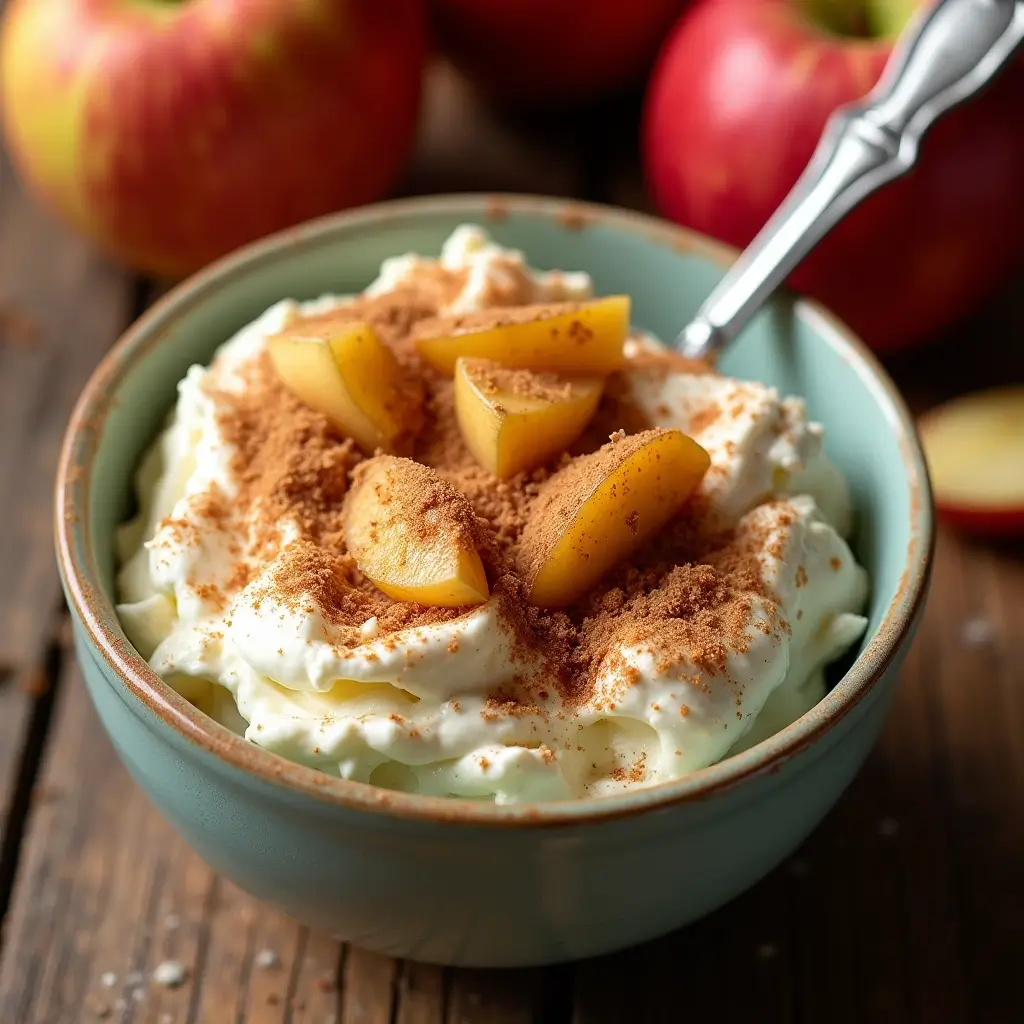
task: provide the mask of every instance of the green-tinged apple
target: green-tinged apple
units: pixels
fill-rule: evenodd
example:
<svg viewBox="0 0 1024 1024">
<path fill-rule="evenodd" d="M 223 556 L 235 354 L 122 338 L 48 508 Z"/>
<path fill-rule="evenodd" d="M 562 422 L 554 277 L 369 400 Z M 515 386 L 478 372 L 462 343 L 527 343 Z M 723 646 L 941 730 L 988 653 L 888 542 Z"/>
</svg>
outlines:
<svg viewBox="0 0 1024 1024">
<path fill-rule="evenodd" d="M 861 97 L 875 84 L 917 0 L 696 0 L 677 24 L 658 59 L 645 102 L 643 145 L 647 180 L 659 210 L 676 221 L 740 247 L 747 245 L 792 187 L 811 156 L 829 114 L 840 105 Z M 864 201 L 800 266 L 789 283 L 822 301 L 879 350 L 923 341 L 962 317 L 1003 282 L 1024 258 L 1024 137 L 1020 120 L 1024 102 L 1024 65 L 1011 65 L 988 92 L 938 123 L 922 143 L 918 166 L 906 177 Z"/>
<path fill-rule="evenodd" d="M 686 0 L 431 0 L 431 8 L 442 49 L 486 92 L 507 103 L 558 105 L 601 93 L 643 78 L 666 32 L 685 5 Z"/>
<path fill-rule="evenodd" d="M 123 262 L 165 276 L 183 275 L 243 243 L 312 216 L 378 198 L 400 173 L 410 148 L 418 113 L 425 44 L 423 0 L 39 0 L 10 0 L 0 32 L 0 107 L 8 148 L 22 178 L 44 202 Z"/>
<path fill-rule="evenodd" d="M 945 520 L 966 531 L 995 535 L 1024 535 L 1024 386 L 1007 386 L 965 395 L 937 408 L 922 418 L 919 427 L 928 462 L 938 511 Z"/>
</svg>

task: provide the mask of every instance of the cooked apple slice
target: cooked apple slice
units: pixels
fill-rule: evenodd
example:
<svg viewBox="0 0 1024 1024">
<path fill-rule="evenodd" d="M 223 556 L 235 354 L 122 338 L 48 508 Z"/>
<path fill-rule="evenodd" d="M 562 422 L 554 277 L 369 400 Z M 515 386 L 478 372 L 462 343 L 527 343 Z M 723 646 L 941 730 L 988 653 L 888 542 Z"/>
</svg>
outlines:
<svg viewBox="0 0 1024 1024">
<path fill-rule="evenodd" d="M 268 351 L 278 373 L 288 388 L 307 405 L 327 416 L 338 430 L 355 441 L 364 451 L 371 454 L 378 448 L 391 452 L 407 450 L 415 434 L 421 414 L 421 397 L 415 383 L 411 382 L 391 352 L 378 338 L 369 323 L 307 325 L 299 320 L 283 332 L 267 339 Z"/>
<path fill-rule="evenodd" d="M 416 327 L 416 342 L 421 355 L 442 374 L 452 376 L 458 357 L 485 358 L 509 367 L 582 376 L 603 376 L 620 367 L 624 361 L 623 348 L 630 326 L 630 299 L 626 296 L 612 296 L 592 301 L 517 307 L 423 320 Z"/>
<path fill-rule="evenodd" d="M 1006 535 L 1024 532 L 1024 386 L 1008 386 L 970 394 L 938 407 L 921 419 L 919 426 L 932 480 L 938 512 L 950 523 L 971 531 Z"/>
<path fill-rule="evenodd" d="M 604 383 L 602 378 L 566 378 L 507 368 L 486 360 L 460 358 L 456 363 L 454 392 L 456 415 L 463 439 L 477 461 L 497 477 L 506 478 L 532 467 L 561 452 L 578 437 L 592 416 L 602 393 Z"/>
<path fill-rule="evenodd" d="M 383 592 L 395 600 L 437 606 L 476 605 L 488 600 L 488 583 L 478 549 L 478 530 L 474 514 L 467 498 L 430 468 L 408 459 L 383 454 L 363 463 L 356 469 L 346 505 L 346 544 L 359 569 Z"/>
<path fill-rule="evenodd" d="M 703 478 L 710 462 L 708 453 L 688 436 L 674 429 L 654 429 L 612 441 L 593 454 L 578 457 L 548 480 L 537 497 L 521 541 L 519 568 L 528 588 L 530 604 L 542 607 L 563 607 L 583 596 L 608 570 L 639 547 L 677 512 Z"/>
</svg>

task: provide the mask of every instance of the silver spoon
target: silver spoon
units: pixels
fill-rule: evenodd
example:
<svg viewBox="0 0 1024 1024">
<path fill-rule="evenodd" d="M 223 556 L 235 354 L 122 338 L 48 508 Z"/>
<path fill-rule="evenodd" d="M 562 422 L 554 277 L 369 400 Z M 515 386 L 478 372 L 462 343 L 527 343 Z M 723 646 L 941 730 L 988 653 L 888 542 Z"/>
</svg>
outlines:
<svg viewBox="0 0 1024 1024">
<path fill-rule="evenodd" d="M 901 35 L 877 86 L 861 101 L 840 108 L 830 117 L 811 161 L 783 203 L 717 285 L 676 340 L 676 349 L 689 358 L 711 360 L 740 333 L 756 312 L 821 238 L 863 199 L 887 183 L 907 173 L 915 163 L 921 138 L 936 119 L 980 90 L 1009 59 L 1024 39 L 1024 0 L 942 0 L 913 19 Z"/>
</svg>

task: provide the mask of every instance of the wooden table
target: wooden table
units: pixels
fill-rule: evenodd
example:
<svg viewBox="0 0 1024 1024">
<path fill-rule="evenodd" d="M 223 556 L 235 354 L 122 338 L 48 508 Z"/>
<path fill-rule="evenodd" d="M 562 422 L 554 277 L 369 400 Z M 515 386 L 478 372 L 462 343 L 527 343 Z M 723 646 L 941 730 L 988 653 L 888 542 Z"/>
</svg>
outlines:
<svg viewBox="0 0 1024 1024">
<path fill-rule="evenodd" d="M 1024 1019 L 1024 643 L 1024 548 L 983 546 L 941 533 L 930 602 L 881 742 L 849 792 L 800 852 L 749 893 L 697 925 L 622 955 L 552 969 L 511 972 L 448 970 L 394 961 L 331 942 L 262 907 L 212 872 L 176 838 L 127 778 L 93 715 L 73 659 L 50 545 L 50 490 L 61 434 L 72 402 L 96 361 L 159 287 L 128 275 L 40 213 L 20 192 L 4 162 L 0 195 L 0 710 L 0 911 L 5 916 L 0 966 L 0 1024 L 73 1024 L 102 1020 L 140 1024 L 487 1024 L 684 1020 L 701 1011 L 723 1022 L 994 1022 Z M 407 192 L 472 188 L 550 192 L 643 206 L 633 154 L 608 155 L 608 123 L 595 133 L 593 112 L 522 130 L 490 118 L 442 69 L 433 75 L 428 117 Z M 893 373 L 919 409 L 962 388 L 1010 378 L 1024 381 L 1024 301 L 1009 290 L 967 325 L 931 349 L 892 362 Z M 174 990 L 152 983 L 151 972 L 164 960 L 187 965 L 188 981 Z M 634 110 L 625 100 L 619 121 L 628 141 Z M 966 366 L 951 361 L 969 343 Z"/>
</svg>

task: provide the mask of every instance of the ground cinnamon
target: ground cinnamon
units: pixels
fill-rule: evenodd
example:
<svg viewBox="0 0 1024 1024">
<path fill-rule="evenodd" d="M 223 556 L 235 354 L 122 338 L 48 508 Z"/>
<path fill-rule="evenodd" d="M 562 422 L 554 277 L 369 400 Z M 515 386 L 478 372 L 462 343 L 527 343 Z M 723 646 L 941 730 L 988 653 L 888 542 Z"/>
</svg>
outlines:
<svg viewBox="0 0 1024 1024">
<path fill-rule="evenodd" d="M 572 452 L 536 470 L 500 481 L 476 464 L 463 443 L 455 417 L 453 385 L 420 362 L 414 343 L 419 331 L 437 331 L 441 312 L 464 285 L 465 279 L 432 265 L 429 274 L 415 276 L 387 295 L 357 298 L 349 305 L 303 321 L 311 328 L 362 320 L 369 322 L 424 389 L 424 422 L 412 450 L 416 465 L 401 463 L 413 485 L 394 488 L 394 501 L 412 501 L 402 514 L 415 518 L 428 506 L 436 511 L 433 527 L 471 532 L 483 558 L 496 606 L 514 640 L 511 657 L 523 670 L 515 685 L 492 695 L 487 714 L 546 715 L 555 691 L 563 707 L 574 708 L 593 700 L 597 673 L 621 660 L 620 647 L 647 645 L 680 665 L 683 659 L 708 675 L 724 672 L 728 655 L 749 646 L 755 601 L 768 609 L 769 630 L 785 630 L 762 578 L 760 559 L 767 539 L 746 534 L 704 535 L 697 501 L 575 606 L 556 612 L 531 607 L 525 601 L 525 585 L 537 556 L 583 494 L 598 484 L 612 462 L 621 460 L 649 421 L 630 402 L 622 374 L 612 374 L 593 428 Z M 376 618 L 376 637 L 386 639 L 403 628 L 451 620 L 466 609 L 431 608 L 391 601 L 362 576 L 345 545 L 345 501 L 354 477 L 367 473 L 365 457 L 322 416 L 302 404 L 279 381 L 267 356 L 261 354 L 243 368 L 244 389 L 215 391 L 220 431 L 234 452 L 230 468 L 238 492 L 229 499 L 211 493 L 205 513 L 235 521 L 240 540 L 235 573 L 222 591 L 225 601 L 270 564 L 272 569 L 265 597 L 318 611 L 335 629 L 339 645 L 355 646 L 366 641 L 364 624 Z M 481 366 L 485 387 L 532 395 L 565 385 L 558 378 Z M 445 320 L 446 327 L 460 331 L 484 323 L 508 323 L 577 308 L 568 303 L 464 315 Z M 637 672 L 623 661 L 614 674 L 624 688 L 636 680 Z"/>
</svg>

